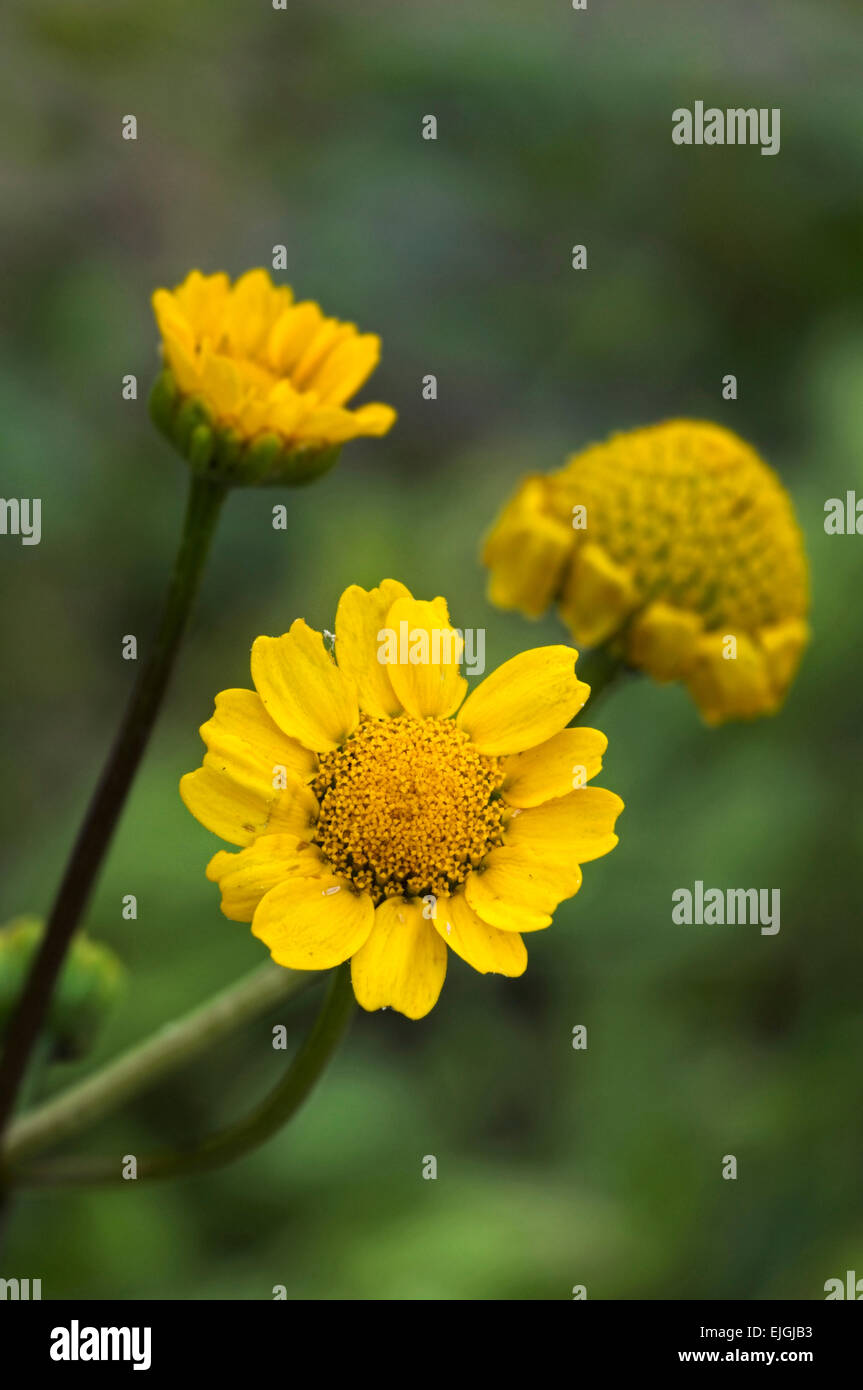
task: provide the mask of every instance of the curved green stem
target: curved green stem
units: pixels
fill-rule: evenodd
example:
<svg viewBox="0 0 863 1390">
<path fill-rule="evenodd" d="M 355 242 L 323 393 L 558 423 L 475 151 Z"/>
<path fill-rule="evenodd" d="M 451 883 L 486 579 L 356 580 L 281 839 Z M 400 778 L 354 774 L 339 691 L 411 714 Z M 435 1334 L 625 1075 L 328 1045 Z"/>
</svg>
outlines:
<svg viewBox="0 0 863 1390">
<path fill-rule="evenodd" d="M 0 1067 L 0 1137 L 10 1118 L 35 1044 L 44 1022 L 62 964 L 91 892 L 151 732 L 197 592 L 213 532 L 226 491 L 225 485 L 193 474 L 181 542 L 155 642 L 147 662 L 141 670 L 124 717 L 79 832 L 47 922 L 43 941 L 8 1027 Z"/>
<path fill-rule="evenodd" d="M 309 1034 L 291 1063 L 284 1077 L 248 1115 L 185 1149 L 147 1155 L 137 1160 L 137 1179 L 165 1179 L 204 1172 L 227 1164 L 258 1147 L 282 1128 L 292 1117 L 313 1088 L 335 1051 L 348 1026 L 354 1007 L 349 962 L 335 969 L 321 1009 Z M 114 1157 L 47 1160 L 13 1171 L 10 1177 L 17 1186 L 70 1186 L 123 1182 L 120 1158 Z"/>
<path fill-rule="evenodd" d="M 290 998 L 319 977 L 312 973 L 291 971 L 269 962 L 131 1049 L 88 1078 L 26 1114 L 10 1127 L 0 1158 L 6 1171 L 90 1126 L 128 1100 L 157 1084 L 162 1078 L 190 1062 L 270 1008 Z"/>
</svg>

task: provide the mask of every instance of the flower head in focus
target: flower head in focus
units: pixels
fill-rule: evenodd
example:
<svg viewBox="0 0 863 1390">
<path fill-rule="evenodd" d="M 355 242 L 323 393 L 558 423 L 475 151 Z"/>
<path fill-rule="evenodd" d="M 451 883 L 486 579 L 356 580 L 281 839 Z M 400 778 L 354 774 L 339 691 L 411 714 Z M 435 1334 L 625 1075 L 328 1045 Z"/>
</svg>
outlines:
<svg viewBox="0 0 863 1390">
<path fill-rule="evenodd" d="M 203 825 L 240 850 L 215 854 L 206 873 L 220 885 L 224 915 L 251 924 L 278 964 L 301 970 L 327 969 L 350 959 L 355 996 L 367 1011 L 390 1006 L 414 1019 L 433 1008 L 444 982 L 449 947 L 479 972 L 521 976 L 528 960 L 522 934 L 548 927 L 557 904 L 579 891 L 582 863 L 608 853 L 618 841 L 613 828 L 623 802 L 610 791 L 584 785 L 600 768 L 607 739 L 592 728 L 566 728 L 590 692 L 574 673 L 577 654 L 568 646 L 539 647 L 506 662 L 469 693 L 460 669 L 464 639 L 451 625 L 445 600 L 419 601 L 399 582 L 389 579 L 373 590 L 348 587 L 337 606 L 334 651 L 301 619 L 279 638 L 259 637 L 252 648 L 251 671 L 255 690 L 230 689 L 217 696 L 215 714 L 200 730 L 207 748 L 202 767 L 182 778 L 179 790 L 187 807 Z"/>
<path fill-rule="evenodd" d="M 749 445 L 731 431 L 706 422 L 672 421 L 614 436 L 571 457 L 559 472 L 525 478 L 488 536 L 482 558 L 490 570 L 489 598 L 499 606 L 539 617 L 554 601 L 576 642 L 587 647 L 606 646 L 659 681 L 684 681 L 707 723 L 771 713 L 782 703 L 808 639 L 808 570 L 802 537 L 789 496 L 778 478 Z"/>
<path fill-rule="evenodd" d="M 153 296 L 153 307 L 162 337 L 164 368 L 154 387 L 150 405 L 154 420 L 197 470 L 232 483 L 302 483 L 320 475 L 334 463 L 343 444 L 359 435 L 385 435 L 395 420 L 395 412 L 387 405 L 369 404 L 352 410 L 347 404 L 375 368 L 380 356 L 380 340 L 376 335 L 359 333 L 355 325 L 328 318 L 313 301 L 295 302 L 291 288 L 274 285 L 267 271 L 255 268 L 232 284 L 224 272 L 207 276 L 193 270 L 176 290 L 158 289 Z"/>
</svg>

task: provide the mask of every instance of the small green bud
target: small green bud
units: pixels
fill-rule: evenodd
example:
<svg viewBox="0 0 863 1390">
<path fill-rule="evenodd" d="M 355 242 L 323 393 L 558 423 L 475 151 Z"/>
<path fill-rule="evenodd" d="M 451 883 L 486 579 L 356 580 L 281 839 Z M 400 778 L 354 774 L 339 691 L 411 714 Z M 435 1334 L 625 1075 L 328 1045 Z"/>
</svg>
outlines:
<svg viewBox="0 0 863 1390">
<path fill-rule="evenodd" d="M 125 971 L 118 958 L 108 947 L 80 934 L 74 939 L 51 1002 L 45 1028 L 52 1045 L 51 1057 L 53 1061 L 76 1060 L 91 1050 L 102 1024 L 114 1005 L 125 983 Z M 5 1030 L 27 977 L 43 936 L 43 923 L 37 917 L 21 916 L 0 927 L 0 1037 Z"/>
</svg>

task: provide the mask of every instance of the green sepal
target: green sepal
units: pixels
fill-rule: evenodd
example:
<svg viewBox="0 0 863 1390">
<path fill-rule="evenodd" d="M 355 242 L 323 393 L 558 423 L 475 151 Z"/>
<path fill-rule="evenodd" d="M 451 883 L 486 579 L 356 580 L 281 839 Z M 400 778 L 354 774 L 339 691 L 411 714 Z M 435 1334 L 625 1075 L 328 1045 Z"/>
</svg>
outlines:
<svg viewBox="0 0 863 1390">
<path fill-rule="evenodd" d="M 196 471 L 207 471 L 215 453 L 215 436 L 209 425 L 201 423 L 195 426 L 191 434 L 188 445 L 188 459 Z"/>
<path fill-rule="evenodd" d="M 152 420 L 163 434 L 173 440 L 173 423 L 178 397 L 178 393 L 174 377 L 170 371 L 163 370 L 154 382 L 149 399 L 149 409 Z"/>
<path fill-rule="evenodd" d="M 269 433 L 260 435 L 247 445 L 244 454 L 242 468 L 244 479 L 252 484 L 265 482 L 271 478 L 274 472 L 278 471 L 284 451 L 281 438 L 277 434 Z"/>
</svg>

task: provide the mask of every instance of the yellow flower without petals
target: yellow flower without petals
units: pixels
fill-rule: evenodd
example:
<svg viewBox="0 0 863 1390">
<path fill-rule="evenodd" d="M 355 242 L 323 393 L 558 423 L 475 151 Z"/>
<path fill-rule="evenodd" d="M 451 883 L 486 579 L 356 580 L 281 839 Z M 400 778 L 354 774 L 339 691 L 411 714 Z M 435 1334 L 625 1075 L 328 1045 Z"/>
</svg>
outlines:
<svg viewBox="0 0 863 1390">
<path fill-rule="evenodd" d="M 484 544 L 483 558 L 490 571 L 489 596 L 495 604 L 537 617 L 554 601 L 577 644 L 609 648 L 659 681 L 684 681 L 708 724 L 773 712 L 781 705 L 808 639 L 808 570 L 802 537 L 789 496 L 778 478 L 749 445 L 731 431 L 706 422 L 672 421 L 620 434 L 570 457 L 559 472 L 525 479 L 500 516 Z"/>
<path fill-rule="evenodd" d="M 160 289 L 153 294 L 153 309 L 161 332 L 164 366 L 151 395 L 151 412 L 156 423 L 198 471 L 230 483 L 302 483 L 318 476 L 334 463 L 344 442 L 360 435 L 383 436 L 395 421 L 395 412 L 387 405 L 369 404 L 352 410 L 347 404 L 375 368 L 381 354 L 378 336 L 359 333 L 355 325 L 325 317 L 316 302 L 295 302 L 290 287 L 274 285 L 267 271 L 255 268 L 232 284 L 223 272 L 206 276 L 195 269 L 175 291 Z"/>
<path fill-rule="evenodd" d="M 255 691 L 223 691 L 201 733 L 208 748 L 201 767 L 181 778 L 180 793 L 192 815 L 239 850 L 217 852 L 206 872 L 220 886 L 225 916 L 250 923 L 277 963 L 298 970 L 327 969 L 350 958 L 355 997 L 368 1011 L 389 1006 L 413 1019 L 433 1008 L 444 982 L 449 947 L 480 972 L 520 976 L 528 959 L 521 933 L 548 927 L 558 903 L 579 891 L 582 863 L 609 852 L 618 841 L 613 828 L 623 802 L 608 790 L 583 785 L 600 770 L 606 739 L 595 730 L 566 727 L 590 692 L 575 675 L 576 651 L 559 645 L 524 653 L 486 677 L 467 699 L 459 667 L 463 648 L 443 598 L 420 602 L 399 582 L 387 579 L 370 592 L 353 585 L 342 595 L 335 618 L 335 653 L 299 619 L 282 638 L 258 637 L 251 656 Z"/>
</svg>

